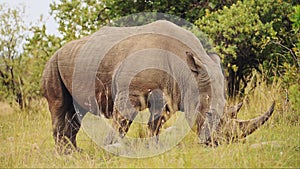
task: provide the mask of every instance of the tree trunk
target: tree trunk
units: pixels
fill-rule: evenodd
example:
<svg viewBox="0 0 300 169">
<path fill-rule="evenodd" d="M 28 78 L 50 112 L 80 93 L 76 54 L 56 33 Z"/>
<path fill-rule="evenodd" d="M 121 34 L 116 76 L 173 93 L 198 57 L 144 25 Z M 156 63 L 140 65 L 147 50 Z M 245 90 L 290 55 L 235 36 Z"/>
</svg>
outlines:
<svg viewBox="0 0 300 169">
<path fill-rule="evenodd" d="M 235 87 L 237 86 L 235 86 L 237 78 L 236 80 L 236 74 L 233 69 L 229 68 L 229 75 L 227 79 L 228 79 L 227 82 L 228 90 L 228 94 L 229 98 L 234 98 L 235 96 Z"/>
</svg>

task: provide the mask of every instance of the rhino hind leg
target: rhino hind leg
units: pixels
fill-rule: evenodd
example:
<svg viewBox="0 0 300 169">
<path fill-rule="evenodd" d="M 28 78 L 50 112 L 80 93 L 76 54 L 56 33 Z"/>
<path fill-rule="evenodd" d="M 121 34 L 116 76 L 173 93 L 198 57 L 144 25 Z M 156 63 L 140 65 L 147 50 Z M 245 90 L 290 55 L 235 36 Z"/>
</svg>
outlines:
<svg viewBox="0 0 300 169">
<path fill-rule="evenodd" d="M 80 126 L 79 120 L 77 118 L 74 107 L 73 103 L 73 99 L 62 80 L 60 72 L 58 68 L 58 62 L 57 60 L 58 54 L 57 52 L 47 64 L 43 73 L 42 82 L 42 88 L 44 96 L 47 99 L 50 113 L 51 113 L 52 122 L 53 136 L 57 149 L 61 153 L 69 153 L 67 152 L 77 147 L 76 142 L 76 135 L 79 130 Z"/>
<path fill-rule="evenodd" d="M 73 106 L 70 106 L 70 107 L 67 112 L 65 118 L 65 126 L 63 134 L 72 144 L 76 149 L 78 149 L 76 141 L 76 137 L 81 125 L 79 119 L 78 119 L 75 111 Z"/>
<path fill-rule="evenodd" d="M 75 112 L 75 110 L 72 102 L 72 98 L 68 98 L 61 102 L 58 100 L 56 100 L 56 103 L 51 105 L 50 108 L 52 120 L 53 131 L 53 135 L 58 152 L 67 154 L 74 150 L 74 148 L 77 149 L 76 138 L 76 136 L 80 128 L 80 123 Z"/>
<path fill-rule="evenodd" d="M 76 136 L 78 132 L 80 127 L 80 123 L 75 112 L 73 101 L 72 97 L 64 85 L 61 80 L 57 80 L 58 74 L 51 75 L 47 77 L 49 78 L 45 78 L 43 86 L 45 96 L 48 102 L 49 108 L 51 114 L 52 122 L 53 135 L 57 149 L 61 153 L 67 153 L 71 150 L 77 147 L 76 140 Z"/>
</svg>

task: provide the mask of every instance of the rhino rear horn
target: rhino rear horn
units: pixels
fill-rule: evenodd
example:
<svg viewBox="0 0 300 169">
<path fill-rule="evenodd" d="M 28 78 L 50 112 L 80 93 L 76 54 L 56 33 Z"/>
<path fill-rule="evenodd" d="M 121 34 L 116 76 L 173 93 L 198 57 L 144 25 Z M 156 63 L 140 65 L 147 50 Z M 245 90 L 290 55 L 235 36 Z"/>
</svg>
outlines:
<svg viewBox="0 0 300 169">
<path fill-rule="evenodd" d="M 243 102 L 240 102 L 239 104 L 232 106 L 228 107 L 225 112 L 228 117 L 232 119 L 237 119 L 237 115 L 243 104 Z"/>
<path fill-rule="evenodd" d="M 275 105 L 275 101 L 274 101 L 268 111 L 261 115 L 261 116 L 248 120 L 244 120 L 232 119 L 237 123 L 235 123 L 239 129 L 242 133 L 241 134 L 242 137 L 245 137 L 251 134 L 252 133 L 266 122 L 271 116 L 274 110 Z"/>
</svg>

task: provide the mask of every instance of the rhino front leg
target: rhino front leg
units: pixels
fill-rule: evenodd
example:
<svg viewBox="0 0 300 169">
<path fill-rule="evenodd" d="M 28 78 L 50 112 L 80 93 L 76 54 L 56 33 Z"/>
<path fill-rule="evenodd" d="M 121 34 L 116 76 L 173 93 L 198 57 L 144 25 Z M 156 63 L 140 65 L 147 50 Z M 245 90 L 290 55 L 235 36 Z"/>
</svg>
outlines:
<svg viewBox="0 0 300 169">
<path fill-rule="evenodd" d="M 162 126 L 162 123 L 164 116 L 163 117 L 161 111 L 157 111 L 155 112 L 154 110 L 154 112 L 150 110 L 150 115 L 148 123 L 149 135 L 147 136 L 151 137 L 155 137 L 157 143 L 158 141 L 158 135 Z"/>
<path fill-rule="evenodd" d="M 164 95 L 161 89 L 155 89 L 149 93 L 147 101 L 148 103 L 150 114 L 149 120 L 148 123 L 149 133 L 149 137 L 151 137 L 155 136 L 156 141 L 158 141 L 158 136 L 160 129 L 161 128 L 163 119 L 165 120 L 162 112 L 165 111 L 166 111 L 166 103 L 164 99 Z"/>
</svg>

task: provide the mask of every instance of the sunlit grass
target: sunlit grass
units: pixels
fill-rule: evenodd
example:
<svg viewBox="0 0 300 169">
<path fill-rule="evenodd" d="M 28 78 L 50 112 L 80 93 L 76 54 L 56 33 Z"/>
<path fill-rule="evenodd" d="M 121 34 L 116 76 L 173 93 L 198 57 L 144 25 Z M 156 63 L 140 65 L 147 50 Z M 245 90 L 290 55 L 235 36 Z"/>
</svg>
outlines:
<svg viewBox="0 0 300 169">
<path fill-rule="evenodd" d="M 300 168 L 300 133 L 299 118 L 294 112 L 289 109 L 289 103 L 286 102 L 285 93 L 281 89 L 280 82 L 275 82 L 271 85 L 266 85 L 262 80 L 257 87 L 251 91 L 247 89 L 244 99 L 244 105 L 237 118 L 243 119 L 252 118 L 257 116 L 266 111 L 274 99 L 276 102 L 276 106 L 274 114 L 266 124 L 247 138 L 246 140 L 230 144 L 225 144 L 215 148 L 206 147 L 199 144 L 196 134 L 191 132 L 177 145 L 172 149 L 160 155 L 149 158 L 139 159 L 133 159 L 115 156 L 107 152 L 100 148 L 90 139 L 86 133 L 81 130 L 78 135 L 78 146 L 83 149 L 83 152 L 76 152 L 70 155 L 61 155 L 57 154 L 54 148 L 54 141 L 52 137 L 50 114 L 47 109 L 47 105 L 44 100 L 40 101 L 35 109 L 25 112 L 17 111 L 10 113 L 1 112 L 0 119 L 0 168 L 11 167 L 31 168 L 35 167 L 48 168 L 60 168 L 64 167 L 79 168 L 81 167 L 86 168 L 94 167 L 101 168 L 120 168 L 124 167 L 129 168 L 136 167 L 153 168 L 157 167 L 180 168 L 186 167 L 209 168 L 274 168 L 285 167 Z M 133 124 L 128 134 L 135 137 L 146 135 L 145 125 Z M 6 109 L 1 109 L 1 111 L 6 111 Z"/>
</svg>

